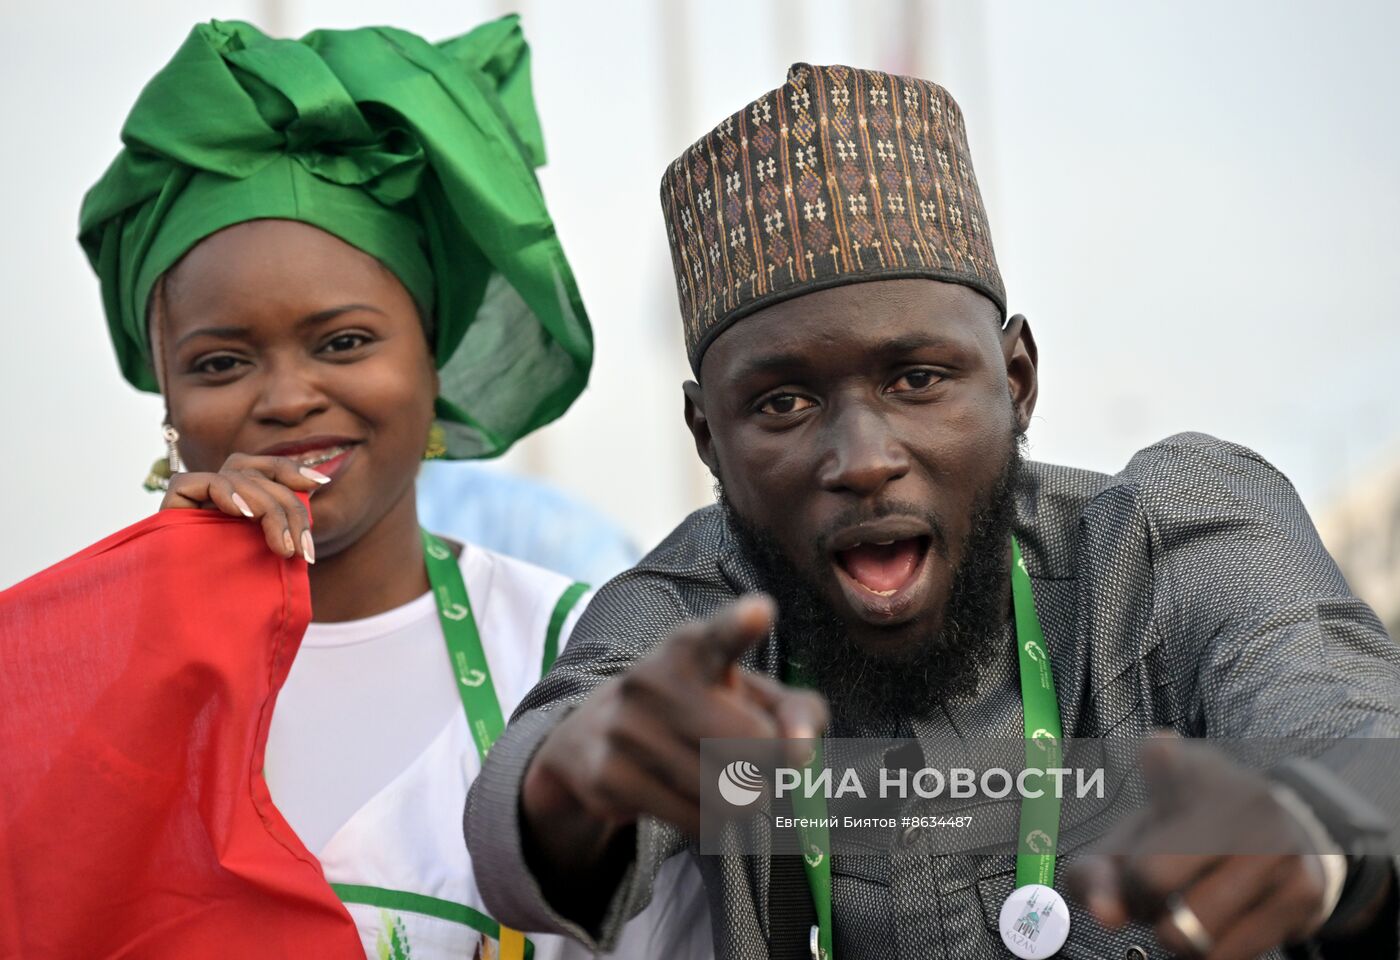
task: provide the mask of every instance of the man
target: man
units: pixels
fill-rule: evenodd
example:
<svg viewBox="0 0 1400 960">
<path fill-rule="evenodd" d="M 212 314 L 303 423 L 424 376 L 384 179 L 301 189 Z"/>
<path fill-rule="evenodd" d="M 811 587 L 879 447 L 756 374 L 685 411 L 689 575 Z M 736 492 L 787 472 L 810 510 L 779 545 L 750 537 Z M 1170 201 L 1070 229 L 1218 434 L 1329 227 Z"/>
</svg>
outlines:
<svg viewBox="0 0 1400 960">
<path fill-rule="evenodd" d="M 526 700 L 486 764 L 467 806 L 466 831 L 490 906 L 507 922 L 608 944 L 648 898 L 656 869 L 698 828 L 701 738 L 809 737 L 823 729 L 842 737 L 1019 738 L 1030 727 L 1021 678 L 1022 604 L 1038 619 L 1054 676 L 1050 703 L 1067 737 L 1146 737 L 1162 727 L 1193 738 L 1394 737 L 1400 734 L 1400 655 L 1372 613 L 1350 594 L 1287 481 L 1253 452 L 1200 435 L 1178 435 L 1142 451 L 1115 477 L 1021 461 L 1018 445 L 1037 401 L 1037 347 L 1023 316 L 1009 317 L 958 109 L 945 90 L 924 81 L 840 67 L 794 66 L 785 84 L 727 119 L 668 168 L 661 187 L 694 381 L 685 384 L 686 418 L 699 454 L 721 486 L 721 503 L 692 515 L 640 565 L 600 590 L 555 669 Z M 1064 956 L 1255 956 L 1291 943 L 1332 956 L 1397 955 L 1394 861 L 1354 855 L 1378 814 L 1350 785 L 1362 763 L 1332 754 L 1278 770 L 1276 780 L 1163 740 L 1146 751 L 1154 803 L 1117 842 L 1128 856 L 1059 858 L 1089 910 L 1073 905 Z M 840 957 L 998 957 L 1055 902 L 1052 890 L 1006 922 L 1001 909 L 1013 889 L 1011 858 L 935 856 L 899 843 L 888 857 L 833 857 L 824 887 L 832 923 L 818 922 L 813 947 Z M 794 899 L 789 858 L 700 857 L 720 957 L 806 956 L 806 938 L 790 946 L 787 916 L 806 902 L 800 867 Z M 1205 821 L 1228 834 L 1274 837 L 1282 852 L 1258 856 L 1152 855 Z M 816 693 L 783 683 L 797 673 Z"/>
</svg>

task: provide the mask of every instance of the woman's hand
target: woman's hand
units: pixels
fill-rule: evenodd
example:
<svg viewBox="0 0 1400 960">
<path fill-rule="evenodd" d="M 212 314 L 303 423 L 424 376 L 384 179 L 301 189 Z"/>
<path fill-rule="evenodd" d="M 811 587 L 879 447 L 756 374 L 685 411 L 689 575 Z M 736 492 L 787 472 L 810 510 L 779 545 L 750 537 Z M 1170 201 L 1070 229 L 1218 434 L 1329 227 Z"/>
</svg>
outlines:
<svg viewBox="0 0 1400 960">
<path fill-rule="evenodd" d="M 285 457 L 254 456 L 235 453 L 228 458 L 217 473 L 205 472 L 180 473 L 172 476 L 160 509 L 217 509 L 229 515 L 246 517 L 260 522 L 269 548 L 281 557 L 290 558 L 299 550 L 308 563 L 316 562 L 308 511 L 293 492 L 312 492 L 330 481 L 329 477 Z"/>
</svg>

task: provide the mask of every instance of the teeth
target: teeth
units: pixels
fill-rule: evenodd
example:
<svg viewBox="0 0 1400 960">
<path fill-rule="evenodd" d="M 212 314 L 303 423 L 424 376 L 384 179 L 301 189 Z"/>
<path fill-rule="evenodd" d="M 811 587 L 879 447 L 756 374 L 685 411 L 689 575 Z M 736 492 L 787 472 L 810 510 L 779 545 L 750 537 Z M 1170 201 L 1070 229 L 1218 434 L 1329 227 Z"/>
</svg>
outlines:
<svg viewBox="0 0 1400 960">
<path fill-rule="evenodd" d="M 891 540 L 881 541 L 877 541 L 873 544 L 879 546 L 884 546 L 893 544 L 896 541 L 892 539 Z"/>
<path fill-rule="evenodd" d="M 342 454 L 348 450 L 348 446 L 340 446 L 329 449 L 307 452 L 298 456 L 298 461 L 304 466 L 315 466 L 326 462 Z"/>
</svg>

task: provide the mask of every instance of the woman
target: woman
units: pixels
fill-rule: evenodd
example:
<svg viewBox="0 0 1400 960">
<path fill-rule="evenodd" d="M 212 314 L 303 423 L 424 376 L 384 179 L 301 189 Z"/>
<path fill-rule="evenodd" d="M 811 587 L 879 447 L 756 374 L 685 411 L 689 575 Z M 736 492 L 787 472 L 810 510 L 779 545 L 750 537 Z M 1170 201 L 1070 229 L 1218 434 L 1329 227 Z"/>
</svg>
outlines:
<svg viewBox="0 0 1400 960">
<path fill-rule="evenodd" d="M 84 201 L 81 240 L 99 277 L 110 331 L 126 379 L 166 397 L 169 478 L 162 509 L 214 509 L 259 525 L 271 552 L 308 566 L 313 616 L 272 718 L 264 771 L 274 800 L 349 909 L 371 957 L 521 956 L 531 945 L 484 915 L 459 825 L 467 787 L 508 714 L 566 640 L 584 588 L 553 574 L 478 548 L 447 543 L 419 530 L 413 480 L 423 457 L 490 457 L 564 411 L 585 385 L 592 351 L 589 323 L 533 175 L 544 153 L 529 84 L 527 49 L 513 16 L 438 46 L 390 28 L 315 32 L 300 41 L 274 40 L 239 22 L 201 24 L 141 95 L 123 130 L 125 149 Z M 537 937 L 535 957 L 560 955 L 563 941 Z"/>
</svg>

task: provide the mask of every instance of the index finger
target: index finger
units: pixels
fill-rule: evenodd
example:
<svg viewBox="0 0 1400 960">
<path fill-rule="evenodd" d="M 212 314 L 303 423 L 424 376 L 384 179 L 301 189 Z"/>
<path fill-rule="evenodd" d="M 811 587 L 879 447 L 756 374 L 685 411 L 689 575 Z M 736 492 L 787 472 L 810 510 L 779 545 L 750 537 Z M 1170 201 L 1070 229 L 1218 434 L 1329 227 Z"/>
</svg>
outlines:
<svg viewBox="0 0 1400 960">
<path fill-rule="evenodd" d="M 814 691 L 786 686 L 768 677 L 738 669 L 736 681 L 741 688 L 778 720 L 784 736 L 792 739 L 814 740 L 825 730 L 829 719 L 825 698 Z"/>
<path fill-rule="evenodd" d="M 730 667 L 746 652 L 767 636 L 776 618 L 776 606 L 766 594 L 749 594 L 729 605 L 707 620 L 676 633 L 673 637 L 672 646 L 696 668 L 704 680 L 715 682 L 724 679 Z"/>
</svg>

